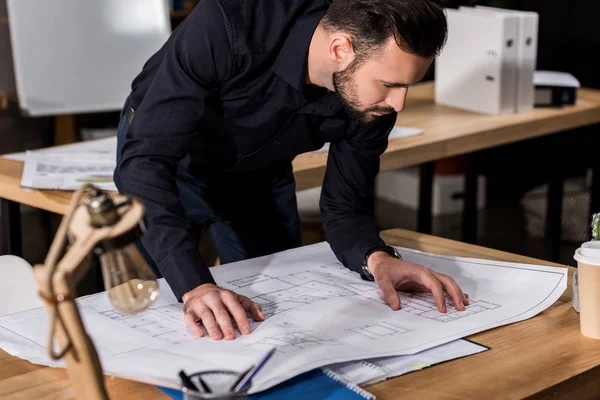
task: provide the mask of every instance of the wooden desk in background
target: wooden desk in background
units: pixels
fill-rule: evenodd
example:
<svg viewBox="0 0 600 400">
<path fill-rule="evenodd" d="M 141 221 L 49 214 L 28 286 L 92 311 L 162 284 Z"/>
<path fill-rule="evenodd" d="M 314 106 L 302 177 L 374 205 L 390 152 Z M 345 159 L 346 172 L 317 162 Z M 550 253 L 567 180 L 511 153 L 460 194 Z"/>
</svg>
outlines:
<svg viewBox="0 0 600 400">
<path fill-rule="evenodd" d="M 434 83 L 428 82 L 413 86 L 409 91 L 405 109 L 398 115 L 398 125 L 425 129 L 423 134 L 391 141 L 381 160 L 381 171 L 417 165 L 421 165 L 421 181 L 418 232 L 431 233 L 431 200 L 434 170 L 433 161 L 452 156 L 470 154 L 480 150 L 589 125 L 600 123 L 600 90 L 580 89 L 576 105 L 562 108 L 538 108 L 528 113 L 504 115 L 491 115 L 477 114 L 434 104 Z M 23 164 L 0 157 L 0 197 L 2 202 L 5 250 L 12 254 L 20 254 L 20 237 L 18 203 L 57 213 L 64 214 L 72 192 L 29 190 L 20 187 Z M 325 172 L 327 154 L 320 151 L 299 155 L 293 163 L 298 190 L 320 186 Z M 463 228 L 463 241 L 475 243 L 477 178 L 475 168 L 467 168 Z M 547 243 L 548 248 L 557 248 L 560 237 L 560 206 L 558 212 L 549 216 L 554 234 Z M 558 197 L 553 198 L 554 203 L 562 204 L 562 182 Z M 592 195 L 593 201 L 600 201 L 600 196 Z M 600 185 L 593 185 L 593 190 L 598 190 Z"/>
<path fill-rule="evenodd" d="M 418 398 L 437 399 L 469 399 L 562 398 L 595 399 L 600 392 L 600 340 L 587 339 L 579 334 L 579 317 L 570 304 L 571 292 L 568 288 L 562 298 L 544 312 L 530 319 L 477 334 L 468 338 L 491 347 L 489 351 L 445 363 L 370 386 L 365 389 L 376 395 L 378 400 Z M 0 398 L 11 400 L 46 398 L 72 399 L 75 394 L 63 369 L 38 366 L 12 356 L 0 350 Z M 543 261 L 400 229 L 383 232 L 382 237 L 391 244 L 439 254 L 491 259 L 504 261 L 558 266 Z M 106 378 L 110 398 L 149 400 L 170 398 L 154 387 L 139 383 L 116 378 Z M 573 269 L 570 267 L 569 288 Z"/>
</svg>

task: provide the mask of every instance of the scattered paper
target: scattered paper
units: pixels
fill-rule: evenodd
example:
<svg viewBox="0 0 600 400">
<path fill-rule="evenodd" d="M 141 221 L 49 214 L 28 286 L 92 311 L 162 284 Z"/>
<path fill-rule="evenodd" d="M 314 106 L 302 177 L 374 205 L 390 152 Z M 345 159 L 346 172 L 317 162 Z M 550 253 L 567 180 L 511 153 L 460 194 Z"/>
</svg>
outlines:
<svg viewBox="0 0 600 400">
<path fill-rule="evenodd" d="M 533 79 L 534 86 L 548 86 L 571 87 L 576 88 L 580 87 L 580 81 L 571 74 L 566 72 L 554 71 L 535 71 Z"/>
<path fill-rule="evenodd" d="M 31 152 L 27 152 L 21 182 L 22 187 L 34 189 L 76 190 L 86 183 L 91 183 L 103 190 L 113 191 L 117 190 L 113 180 L 113 175 L 116 165 L 116 160 L 104 154 L 94 153 L 50 154 L 38 154 Z"/>
<path fill-rule="evenodd" d="M 64 160 L 68 160 L 69 156 L 78 156 L 85 159 L 85 155 L 103 156 L 110 160 L 116 159 L 117 138 L 115 137 L 104 138 L 106 139 L 84 141 L 62 146 L 53 147 L 30 151 L 32 154 L 47 156 Z M 26 152 L 22 153 L 16 153 L 3 155 L 4 158 L 24 162 L 26 161 Z"/>
<path fill-rule="evenodd" d="M 395 126 L 391 131 L 388 139 L 391 140 L 418 135 L 424 132 L 424 130 L 419 128 L 407 127 L 399 126 Z M 325 145 L 320 149 L 315 152 L 328 152 L 330 145 L 330 143 L 325 143 Z"/>
<path fill-rule="evenodd" d="M 113 181 L 113 175 L 116 164 L 116 157 L 117 137 L 110 137 L 106 139 L 85 141 L 63 146 L 54 147 L 18 153 L 3 155 L 7 159 L 24 162 L 24 168 L 21 183 L 22 187 L 32 189 L 70 190 L 77 190 L 85 183 L 92 183 L 103 190 L 117 191 Z"/>
<path fill-rule="evenodd" d="M 322 243 L 214 268 L 212 273 L 219 285 L 251 298 L 261 304 L 267 319 L 263 322 L 252 322 L 253 333 L 230 341 L 214 341 L 208 337 L 194 338 L 185 327 L 182 307 L 163 279 L 159 281 L 161 294 L 151 308 L 137 315 L 126 315 L 114 310 L 105 292 L 77 299 L 85 325 L 97 348 L 105 371 L 110 374 L 136 379 L 165 382 L 167 386 L 177 384 L 179 370 L 183 368 L 190 373 L 219 368 L 240 372 L 254 363 L 268 350 L 276 347 L 278 351 L 254 380 L 251 392 L 259 392 L 311 369 L 349 361 L 415 354 L 479 332 L 530 318 L 552 305 L 566 290 L 568 269 L 437 255 L 404 248 L 397 248 L 407 261 L 424 265 L 453 277 L 470 297 L 471 302 L 466 311 L 458 312 L 449 304 L 447 313 L 438 312 L 431 294 L 401 294 L 402 309 L 394 312 L 385 304 L 375 283 L 364 281 L 355 273 L 341 266 L 327 243 Z M 45 310 L 36 309 L 0 317 L 0 346 L 10 354 L 41 364 L 52 364 L 46 354 L 48 323 Z M 399 365 L 391 366 L 383 360 L 375 362 L 389 374 L 398 374 Z"/>
</svg>

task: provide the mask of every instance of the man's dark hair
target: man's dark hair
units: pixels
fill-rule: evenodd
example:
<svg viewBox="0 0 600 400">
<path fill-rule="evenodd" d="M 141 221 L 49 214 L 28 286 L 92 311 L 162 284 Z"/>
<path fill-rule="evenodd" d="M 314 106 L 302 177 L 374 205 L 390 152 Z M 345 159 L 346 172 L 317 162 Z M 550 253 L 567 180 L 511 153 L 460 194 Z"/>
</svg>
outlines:
<svg viewBox="0 0 600 400">
<path fill-rule="evenodd" d="M 325 29 L 331 31 L 343 31 L 348 33 L 351 37 L 355 57 L 362 60 L 378 49 L 393 35 L 398 46 L 404 51 L 426 58 L 438 55 L 445 44 L 447 36 L 447 27 L 446 16 L 439 0 L 333 0 L 331 5 L 322 21 Z"/>
</svg>

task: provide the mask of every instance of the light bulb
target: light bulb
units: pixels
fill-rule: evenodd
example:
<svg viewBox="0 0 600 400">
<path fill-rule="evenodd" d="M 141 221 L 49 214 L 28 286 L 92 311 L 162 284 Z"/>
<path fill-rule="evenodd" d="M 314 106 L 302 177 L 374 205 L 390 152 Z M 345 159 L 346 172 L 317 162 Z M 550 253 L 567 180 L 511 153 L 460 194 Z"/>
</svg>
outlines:
<svg viewBox="0 0 600 400">
<path fill-rule="evenodd" d="M 127 314 L 134 314 L 145 310 L 153 304 L 159 293 L 157 281 L 155 275 L 132 242 L 124 247 L 105 252 L 100 255 L 100 260 L 105 288 L 114 307 L 120 311 Z"/>
</svg>

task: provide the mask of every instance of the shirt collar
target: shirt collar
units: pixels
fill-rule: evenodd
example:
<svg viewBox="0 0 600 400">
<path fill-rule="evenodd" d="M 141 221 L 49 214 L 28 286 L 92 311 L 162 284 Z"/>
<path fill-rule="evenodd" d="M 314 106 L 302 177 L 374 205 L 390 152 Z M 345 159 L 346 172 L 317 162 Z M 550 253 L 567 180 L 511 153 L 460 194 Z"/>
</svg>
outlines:
<svg viewBox="0 0 600 400">
<path fill-rule="evenodd" d="M 327 9 L 322 8 L 312 12 L 298 20 L 291 29 L 280 50 L 273 64 L 272 69 L 275 73 L 285 80 L 292 86 L 301 92 L 304 87 L 306 78 L 307 60 L 310 43 L 315 30 L 318 24 L 325 13 Z"/>
</svg>

